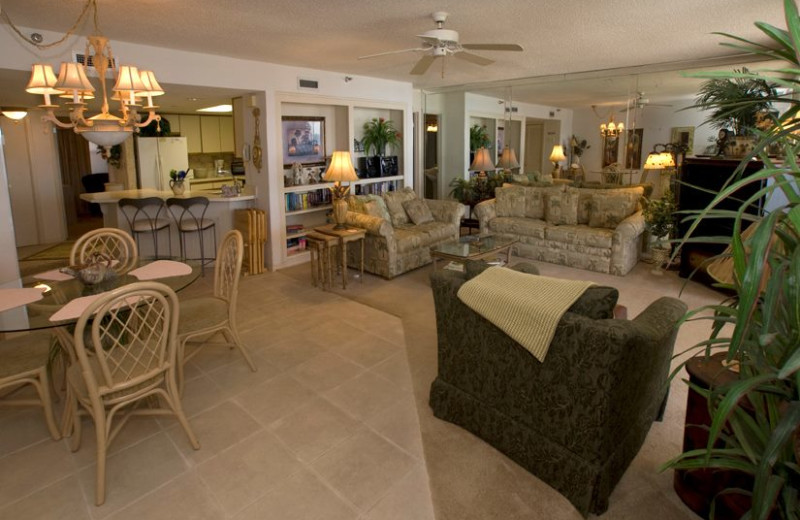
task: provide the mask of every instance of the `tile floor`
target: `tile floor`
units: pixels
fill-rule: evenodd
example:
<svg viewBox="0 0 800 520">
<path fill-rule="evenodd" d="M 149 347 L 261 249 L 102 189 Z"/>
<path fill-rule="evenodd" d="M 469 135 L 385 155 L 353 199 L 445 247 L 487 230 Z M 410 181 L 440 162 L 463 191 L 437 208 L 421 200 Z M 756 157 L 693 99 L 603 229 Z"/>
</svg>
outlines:
<svg viewBox="0 0 800 520">
<path fill-rule="evenodd" d="M 38 410 L 0 409 L 0 519 L 134 519 L 149 518 L 325 520 L 433 520 L 433 511 L 400 319 L 330 293 L 323 293 L 277 272 L 243 279 L 240 285 L 239 325 L 259 370 L 253 374 L 233 350 L 207 348 L 187 366 L 184 407 L 202 448 L 194 452 L 174 419 L 133 418 L 112 445 L 108 459 L 107 500 L 102 507 L 94 507 L 94 442 L 91 425 L 86 423 L 81 450 L 71 454 L 66 440 L 52 442 Z M 180 297 L 211 291 L 212 275 L 187 288 Z"/>
</svg>

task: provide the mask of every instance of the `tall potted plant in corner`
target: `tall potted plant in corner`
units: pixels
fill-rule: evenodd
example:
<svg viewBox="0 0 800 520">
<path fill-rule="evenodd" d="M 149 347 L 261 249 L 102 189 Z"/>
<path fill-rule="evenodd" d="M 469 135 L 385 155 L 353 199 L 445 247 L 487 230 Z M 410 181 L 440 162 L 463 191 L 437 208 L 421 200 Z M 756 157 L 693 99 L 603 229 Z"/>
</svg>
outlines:
<svg viewBox="0 0 800 520">
<path fill-rule="evenodd" d="M 362 143 L 366 157 L 365 165 L 370 177 L 398 175 L 398 165 L 397 156 L 386 156 L 386 146 L 395 147 L 402 137 L 395 127 L 393 121 L 382 118 L 372 118 L 363 125 Z M 369 158 L 370 150 L 374 150 L 374 156 Z"/>
<path fill-rule="evenodd" d="M 666 263 L 672 251 L 670 242 L 675 228 L 675 216 L 676 206 L 674 197 L 671 191 L 667 191 L 658 199 L 648 199 L 644 200 L 643 214 L 645 219 L 645 224 L 653 243 L 650 249 L 652 260 L 655 265 L 654 272 L 661 273 L 660 266 Z"/>
<path fill-rule="evenodd" d="M 683 240 L 689 240 L 699 221 L 706 218 L 734 217 L 733 237 L 715 237 L 712 241 L 730 244 L 733 261 L 733 281 L 725 285 L 735 296 L 721 304 L 689 312 L 684 321 L 710 320 L 712 327 L 709 339 L 694 347 L 705 354 L 722 351 L 729 362 L 738 362 L 739 372 L 732 383 L 705 390 L 695 389 L 707 395 L 711 424 L 706 448 L 689 451 L 670 461 L 666 467 L 686 469 L 709 468 L 738 471 L 749 477 L 752 484 L 743 489 L 729 489 L 717 496 L 721 501 L 735 493 L 748 498 L 750 503 L 747 519 L 764 520 L 769 518 L 796 519 L 800 516 L 800 311 L 800 192 L 800 165 L 797 160 L 800 144 L 796 135 L 800 125 L 795 119 L 800 109 L 800 102 L 789 95 L 770 94 L 768 101 L 786 103 L 788 110 L 778 117 L 772 114 L 773 127 L 756 133 L 757 141 L 751 156 L 758 155 L 764 163 L 764 169 L 745 177 L 743 165 L 707 208 L 688 218 L 696 219 Z M 782 29 L 760 22 L 755 24 L 767 37 L 769 45 L 727 35 L 733 41 L 725 45 L 753 54 L 790 62 L 785 70 L 766 73 L 771 81 L 790 90 L 800 89 L 800 17 L 794 0 L 783 0 L 787 29 Z M 738 201 L 741 206 L 735 211 L 718 209 L 722 202 L 733 200 L 732 196 L 743 185 L 771 181 L 759 190 L 757 196 L 782 195 L 786 200 L 764 216 L 749 215 L 743 210 L 750 201 Z M 705 74 L 699 77 L 765 79 L 751 72 Z M 784 164 L 774 162 L 764 151 L 776 144 L 785 152 Z M 731 110 L 743 103 L 761 104 L 764 98 L 719 105 Z M 758 226 L 743 240 L 741 232 L 748 224 Z"/>
</svg>

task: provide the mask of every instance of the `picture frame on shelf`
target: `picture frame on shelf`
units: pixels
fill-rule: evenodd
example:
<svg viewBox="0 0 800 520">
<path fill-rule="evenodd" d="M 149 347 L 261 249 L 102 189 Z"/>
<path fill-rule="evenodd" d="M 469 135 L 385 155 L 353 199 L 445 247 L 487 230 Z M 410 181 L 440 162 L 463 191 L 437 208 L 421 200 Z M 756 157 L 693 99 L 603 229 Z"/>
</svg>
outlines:
<svg viewBox="0 0 800 520">
<path fill-rule="evenodd" d="M 673 127 L 671 130 L 671 136 L 670 143 L 679 143 L 686 146 L 686 155 L 693 155 L 693 147 L 695 127 L 693 126 L 688 126 L 684 127 Z"/>
<path fill-rule="evenodd" d="M 325 117 L 311 116 L 282 116 L 283 162 L 285 168 L 291 168 L 293 163 L 298 162 L 303 165 L 325 165 Z"/>
</svg>

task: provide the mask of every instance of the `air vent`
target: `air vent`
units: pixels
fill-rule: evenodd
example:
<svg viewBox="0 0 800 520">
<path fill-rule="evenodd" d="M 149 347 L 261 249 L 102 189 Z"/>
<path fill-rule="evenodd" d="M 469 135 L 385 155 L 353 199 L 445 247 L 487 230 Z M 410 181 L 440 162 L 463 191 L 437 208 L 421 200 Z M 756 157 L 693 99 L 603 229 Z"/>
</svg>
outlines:
<svg viewBox="0 0 800 520">
<path fill-rule="evenodd" d="M 511 107 L 510 110 L 507 106 L 505 109 L 505 112 L 509 112 L 516 113 L 518 112 L 518 107 Z"/>
<path fill-rule="evenodd" d="M 80 52 L 74 52 L 73 55 L 74 62 L 86 65 L 87 69 L 87 74 L 93 77 L 97 77 L 97 72 L 94 66 L 93 60 L 93 56 L 88 56 L 88 64 L 86 63 L 87 57 L 84 53 Z M 107 66 L 108 70 L 116 68 L 116 59 L 109 58 Z"/>
<path fill-rule="evenodd" d="M 306 79 L 298 78 L 298 88 L 307 89 L 319 89 L 319 82 L 315 80 Z"/>
</svg>

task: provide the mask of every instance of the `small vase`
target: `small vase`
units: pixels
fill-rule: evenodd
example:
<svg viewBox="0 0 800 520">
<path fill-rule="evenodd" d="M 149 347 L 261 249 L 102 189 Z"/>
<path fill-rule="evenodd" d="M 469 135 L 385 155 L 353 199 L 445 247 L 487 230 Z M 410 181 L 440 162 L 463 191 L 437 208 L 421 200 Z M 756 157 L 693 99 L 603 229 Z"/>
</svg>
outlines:
<svg viewBox="0 0 800 520">
<path fill-rule="evenodd" d="M 174 195 L 179 196 L 184 194 L 185 188 L 185 184 L 183 180 L 170 180 L 169 185 Z"/>
</svg>

